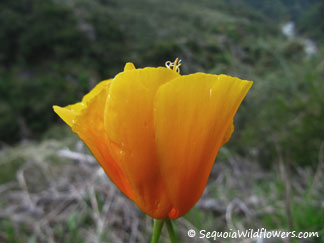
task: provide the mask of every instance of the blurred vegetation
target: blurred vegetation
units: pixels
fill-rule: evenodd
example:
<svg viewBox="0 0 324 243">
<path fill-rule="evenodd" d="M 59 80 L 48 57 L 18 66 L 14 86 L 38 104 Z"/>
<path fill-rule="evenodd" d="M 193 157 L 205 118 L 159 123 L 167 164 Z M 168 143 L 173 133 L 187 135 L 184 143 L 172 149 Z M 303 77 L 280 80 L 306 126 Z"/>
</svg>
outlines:
<svg viewBox="0 0 324 243">
<path fill-rule="evenodd" d="M 58 120 L 51 107 L 53 104 L 66 105 L 77 101 L 100 80 L 112 77 L 121 70 L 125 61 L 133 61 L 138 67 L 163 65 L 165 61 L 180 57 L 183 61 L 182 73 L 186 74 L 198 71 L 217 73 L 224 73 L 255 81 L 253 88 L 239 115 L 237 124 L 238 136 L 230 145 L 232 149 L 244 155 L 252 155 L 269 165 L 277 156 L 276 145 L 282 145 L 291 158 L 299 164 L 315 164 L 318 160 L 319 147 L 323 139 L 323 81 L 324 65 L 322 61 L 324 54 L 321 42 L 324 33 L 321 15 L 324 3 L 320 1 L 285 1 L 281 0 L 262 2 L 252 0 L 230 1 L 164 1 L 144 0 L 136 1 L 98 0 L 94 1 L 78 0 L 67 1 L 55 0 L 2 0 L 0 6 L 0 142 L 13 143 L 26 138 L 37 138 Z M 296 21 L 299 35 L 312 37 L 318 43 L 318 53 L 313 57 L 307 58 L 304 52 L 301 37 L 289 40 L 280 31 L 281 24 L 290 19 Z"/>
<path fill-rule="evenodd" d="M 58 154 L 63 150 L 78 151 L 85 155 L 91 154 L 67 126 L 53 126 L 40 140 L 3 148 L 0 152 L 0 157 L 7 159 L 0 162 L 0 242 L 61 242 L 65 243 L 84 242 L 148 242 L 152 232 L 152 219 L 143 213 L 113 185 L 97 162 L 89 163 L 82 159 L 69 159 Z M 291 239 L 291 242 L 324 242 L 324 209 L 322 205 L 324 185 L 322 182 L 324 177 L 324 168 L 323 163 L 315 169 L 309 167 L 297 170 L 296 173 L 290 174 L 287 166 L 283 171 L 277 165 L 271 170 L 264 170 L 261 165 L 236 155 L 227 148 L 223 147 L 212 170 L 207 187 L 201 199 L 189 213 L 175 222 L 179 242 L 203 242 L 200 238 L 189 239 L 186 232 L 190 229 L 224 232 L 265 228 L 268 232 L 274 230 L 302 232 L 319 232 L 319 237 L 304 239 Z M 165 228 L 160 243 L 170 243 L 168 234 Z M 215 242 L 242 242 L 243 239 L 219 239 Z M 287 181 L 290 189 L 289 202 L 287 205 Z M 277 239 L 268 242 L 287 242 L 287 239 Z M 258 240 L 247 239 L 254 243 Z M 291 214 L 287 213 L 291 209 Z"/>
</svg>

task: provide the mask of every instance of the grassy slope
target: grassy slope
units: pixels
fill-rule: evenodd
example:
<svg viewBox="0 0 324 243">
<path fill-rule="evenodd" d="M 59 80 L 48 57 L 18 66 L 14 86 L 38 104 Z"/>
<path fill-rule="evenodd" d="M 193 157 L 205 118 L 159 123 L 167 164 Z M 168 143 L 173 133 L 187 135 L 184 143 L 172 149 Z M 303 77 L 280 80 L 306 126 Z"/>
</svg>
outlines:
<svg viewBox="0 0 324 243">
<path fill-rule="evenodd" d="M 48 132 L 44 140 L 37 142 L 29 142 L 10 148 L 4 148 L 0 153 L 1 182 L 0 187 L 0 238 L 2 242 L 35 242 L 49 240 L 57 242 L 127 242 L 130 238 L 138 242 L 147 242 L 151 232 L 151 219 L 142 214 L 136 206 L 116 189 L 97 164 L 78 159 L 71 160 L 60 156 L 59 151 L 68 148 L 79 153 L 90 154 L 67 128 L 58 127 Z M 201 200 L 184 218 L 176 221 L 176 226 L 180 242 L 188 242 L 187 231 L 191 229 L 223 232 L 228 231 L 265 228 L 269 230 L 319 231 L 322 236 L 324 210 L 320 206 L 323 188 L 321 181 L 324 175 L 324 166 L 319 166 L 316 171 L 309 169 L 299 169 L 296 174 L 288 175 L 289 171 L 278 166 L 266 172 L 258 163 L 253 163 L 234 154 L 224 147 L 219 155 L 210 177 L 208 185 Z M 162 242 L 167 242 L 167 232 L 163 232 Z M 317 237 L 306 242 L 319 242 Z M 241 242 L 239 238 L 230 242 Z M 218 242 L 228 242 L 220 238 Z M 287 184 L 291 190 L 287 193 Z M 193 240 L 189 242 L 202 242 Z M 19 160 L 19 164 L 13 162 Z"/>
</svg>

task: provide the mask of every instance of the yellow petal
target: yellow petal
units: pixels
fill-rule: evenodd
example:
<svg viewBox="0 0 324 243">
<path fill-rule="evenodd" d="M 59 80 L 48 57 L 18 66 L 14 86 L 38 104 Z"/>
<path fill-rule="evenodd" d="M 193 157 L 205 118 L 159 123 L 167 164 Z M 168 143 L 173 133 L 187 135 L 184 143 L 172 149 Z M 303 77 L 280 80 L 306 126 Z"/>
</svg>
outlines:
<svg viewBox="0 0 324 243">
<path fill-rule="evenodd" d="M 227 128 L 223 138 L 222 145 L 222 146 L 227 143 L 230 139 L 234 131 L 234 124 L 232 121 L 231 123 L 228 128 Z"/>
<path fill-rule="evenodd" d="M 109 138 L 112 142 L 110 146 L 114 159 L 118 162 L 120 166 L 129 180 L 134 195 L 135 201 L 139 208 L 154 218 L 163 218 L 167 217 L 170 207 L 169 200 L 165 192 L 165 187 L 162 182 L 157 157 L 153 124 L 153 101 L 158 87 L 166 82 L 179 76 L 179 74 L 171 70 L 164 68 L 147 68 L 143 69 L 137 69 L 130 72 L 124 72 L 117 75 L 114 79 L 111 85 L 105 113 L 105 127 Z"/>
<path fill-rule="evenodd" d="M 71 127 L 73 126 L 74 119 L 77 114 L 76 112 L 72 110 L 67 107 L 62 108 L 64 107 L 55 106 L 54 104 L 53 108 L 54 110 L 61 118 L 66 123 Z"/>
<path fill-rule="evenodd" d="M 135 69 L 135 67 L 133 63 L 129 62 L 127 62 L 124 68 L 124 71 L 133 70 Z"/>
<path fill-rule="evenodd" d="M 104 110 L 111 80 L 107 80 L 100 83 L 83 98 L 82 102 L 62 108 L 63 107 L 54 106 L 54 110 L 68 125 L 72 127 L 72 130 L 77 133 L 79 137 L 83 140 L 106 173 L 121 191 L 130 198 L 134 199 L 127 180 L 122 171 L 111 155 L 108 147 L 109 141 L 104 128 Z"/>
<path fill-rule="evenodd" d="M 109 84 L 110 80 L 104 80 L 96 85 L 90 92 L 83 97 L 82 101 L 72 105 L 69 105 L 65 107 L 53 106 L 54 111 L 71 127 L 72 127 L 76 117 L 83 109 L 87 107 L 87 103 L 90 101 L 100 93 L 103 89 L 107 88 L 108 84 Z"/>
<path fill-rule="evenodd" d="M 173 208 L 168 215 L 172 218 L 180 217 L 190 210 L 193 206 L 200 198 L 205 187 L 213 164 L 220 147 L 229 137 L 231 130 L 229 129 L 237 109 L 253 83 L 224 75 L 212 75 L 197 73 L 195 74 L 182 76 L 167 83 L 161 86 L 158 91 L 155 99 L 154 112 L 154 122 L 156 134 L 156 138 L 162 176 L 166 184 Z"/>
<path fill-rule="evenodd" d="M 87 105 L 87 103 L 97 96 L 98 96 L 99 92 L 100 94 L 103 90 L 107 92 L 108 92 L 108 90 L 111 80 L 104 80 L 96 85 L 90 92 L 83 97 L 82 102 L 83 104 Z"/>
</svg>

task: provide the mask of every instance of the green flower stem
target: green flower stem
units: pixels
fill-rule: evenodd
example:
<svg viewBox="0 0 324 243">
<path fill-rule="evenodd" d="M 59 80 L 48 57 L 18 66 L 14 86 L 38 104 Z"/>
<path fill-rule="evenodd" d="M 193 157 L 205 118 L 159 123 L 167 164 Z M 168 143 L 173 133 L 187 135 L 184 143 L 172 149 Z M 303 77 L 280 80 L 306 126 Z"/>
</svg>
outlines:
<svg viewBox="0 0 324 243">
<path fill-rule="evenodd" d="M 173 230 L 172 221 L 170 219 L 166 219 L 165 221 L 167 226 L 168 232 L 170 237 L 171 243 L 177 243 L 177 241 L 174 229 Z"/>
<path fill-rule="evenodd" d="M 160 236 L 161 232 L 164 222 L 164 220 L 160 220 L 154 219 L 153 232 L 153 234 L 152 238 L 151 243 L 158 243 Z"/>
</svg>

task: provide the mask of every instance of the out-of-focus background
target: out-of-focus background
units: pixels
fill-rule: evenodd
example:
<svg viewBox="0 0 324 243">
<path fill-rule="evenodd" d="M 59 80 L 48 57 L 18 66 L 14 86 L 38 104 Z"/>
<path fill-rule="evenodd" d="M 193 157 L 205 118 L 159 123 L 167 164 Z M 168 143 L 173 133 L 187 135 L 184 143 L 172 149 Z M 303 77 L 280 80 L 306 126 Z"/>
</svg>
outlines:
<svg viewBox="0 0 324 243">
<path fill-rule="evenodd" d="M 324 55 L 324 2 L 320 0 L 274 0 L 270 1 L 248 0 L 181 0 L 177 1 L 139 0 L 1 0 L 0 5 L 0 242 L 148 242 L 151 232 L 151 219 L 138 210 L 136 206 L 116 189 L 100 168 L 84 145 L 57 116 L 52 109 L 53 104 L 64 106 L 78 101 L 99 81 L 112 77 L 122 70 L 126 61 L 133 61 L 137 67 L 163 66 L 166 60 L 182 59 L 181 73 L 186 74 L 200 71 L 218 74 L 223 73 L 255 81 L 236 118 L 236 129 L 231 141 L 220 151 L 203 196 L 196 206 L 183 218 L 175 223 L 180 242 L 209 242 L 205 239 L 192 239 L 187 236 L 187 229 L 224 231 L 265 228 L 269 231 L 276 230 L 303 232 L 319 231 L 319 238 L 297 239 L 219 239 L 219 242 L 323 242 L 324 226 Z M 162 242 L 168 242 L 167 233 L 163 231 Z"/>
</svg>

